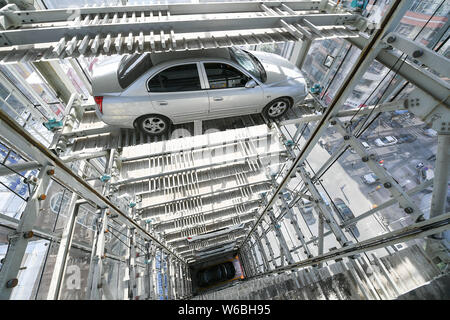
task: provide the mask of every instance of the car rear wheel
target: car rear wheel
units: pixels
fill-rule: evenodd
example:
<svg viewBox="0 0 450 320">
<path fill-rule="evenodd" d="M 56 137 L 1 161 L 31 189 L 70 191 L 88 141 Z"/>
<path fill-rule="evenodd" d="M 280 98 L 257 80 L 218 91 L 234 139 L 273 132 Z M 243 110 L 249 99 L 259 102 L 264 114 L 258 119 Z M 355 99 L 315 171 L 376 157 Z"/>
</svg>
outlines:
<svg viewBox="0 0 450 320">
<path fill-rule="evenodd" d="M 161 115 L 152 114 L 148 115 L 142 117 L 137 120 L 139 130 L 148 135 L 154 136 L 158 136 L 166 133 L 169 129 L 170 123 L 169 119 Z"/>
<path fill-rule="evenodd" d="M 263 113 L 266 117 L 271 119 L 275 119 L 281 116 L 286 113 L 289 108 L 291 107 L 291 103 L 289 99 L 287 98 L 279 98 L 272 101 L 264 108 Z"/>
</svg>

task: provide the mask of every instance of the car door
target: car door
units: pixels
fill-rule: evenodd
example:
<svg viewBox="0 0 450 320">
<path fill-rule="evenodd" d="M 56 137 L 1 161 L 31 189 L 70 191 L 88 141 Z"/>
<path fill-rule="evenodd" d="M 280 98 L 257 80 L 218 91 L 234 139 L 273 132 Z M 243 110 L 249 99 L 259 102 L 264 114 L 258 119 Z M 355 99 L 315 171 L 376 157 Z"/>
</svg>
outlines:
<svg viewBox="0 0 450 320">
<path fill-rule="evenodd" d="M 165 67 L 154 75 L 148 80 L 147 85 L 152 104 L 157 113 L 167 116 L 176 123 L 185 122 L 207 117 L 209 109 L 209 103 L 208 94 L 202 88 L 199 73 L 199 63 L 194 62 L 190 63 L 184 63 Z"/>
<path fill-rule="evenodd" d="M 207 91 L 209 99 L 209 108 L 210 117 L 226 116 L 248 114 L 259 112 L 263 99 L 263 91 L 261 86 L 257 85 L 253 88 L 246 88 L 245 84 L 253 78 L 231 65 L 223 62 L 203 62 L 204 73 L 207 80 L 205 84 L 208 88 Z"/>
</svg>

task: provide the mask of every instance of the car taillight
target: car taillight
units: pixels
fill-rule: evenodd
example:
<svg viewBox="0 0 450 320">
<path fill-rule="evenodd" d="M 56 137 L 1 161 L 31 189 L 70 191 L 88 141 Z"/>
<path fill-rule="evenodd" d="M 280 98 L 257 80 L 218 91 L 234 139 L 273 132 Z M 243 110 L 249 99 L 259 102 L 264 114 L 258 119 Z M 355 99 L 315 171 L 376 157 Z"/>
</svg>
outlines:
<svg viewBox="0 0 450 320">
<path fill-rule="evenodd" d="M 98 106 L 100 112 L 103 113 L 102 110 L 102 108 L 103 96 L 95 96 L 94 99 L 96 103 Z"/>
<path fill-rule="evenodd" d="M 187 239 L 191 240 L 192 238 L 191 237 L 187 237 Z"/>
</svg>

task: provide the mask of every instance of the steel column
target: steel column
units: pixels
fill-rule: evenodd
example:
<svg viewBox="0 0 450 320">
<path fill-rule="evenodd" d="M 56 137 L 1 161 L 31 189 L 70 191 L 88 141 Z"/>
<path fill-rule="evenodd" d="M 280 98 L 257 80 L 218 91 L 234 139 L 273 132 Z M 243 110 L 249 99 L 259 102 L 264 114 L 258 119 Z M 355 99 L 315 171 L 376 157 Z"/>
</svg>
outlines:
<svg viewBox="0 0 450 320">
<path fill-rule="evenodd" d="M 79 206 L 77 204 L 78 194 L 73 193 L 69 203 L 68 209 L 68 213 L 67 222 L 63 232 L 61 238 L 55 263 L 54 264 L 55 266 L 53 271 L 47 296 L 47 300 L 56 300 L 59 298 L 61 287 L 62 282 L 64 278 L 67 265 L 66 265 L 68 257 L 72 242 L 73 234 L 75 229 L 77 214 L 78 216 Z"/>
<path fill-rule="evenodd" d="M 287 218 L 290 220 L 297 235 L 298 240 L 300 241 L 304 249 L 304 253 L 308 258 L 312 257 L 312 255 L 305 241 L 303 233 L 301 230 L 297 220 L 298 218 L 294 213 L 292 209 L 284 198 L 285 197 L 280 197 L 280 198 L 287 213 Z"/>
<path fill-rule="evenodd" d="M 256 244 L 257 246 L 263 261 L 264 272 L 270 270 L 270 267 L 266 253 L 262 244 L 261 240 L 257 234 L 256 232 L 255 234 L 253 234 L 255 241 L 256 239 Z"/>
<path fill-rule="evenodd" d="M 274 226 L 274 231 L 278 240 L 279 244 L 280 250 L 284 256 L 285 256 L 288 263 L 289 264 L 293 263 L 294 261 L 289 249 L 287 243 L 281 230 L 280 231 L 281 225 L 276 223 L 275 221 L 275 217 L 273 211 L 269 211 L 269 216 Z"/>
</svg>

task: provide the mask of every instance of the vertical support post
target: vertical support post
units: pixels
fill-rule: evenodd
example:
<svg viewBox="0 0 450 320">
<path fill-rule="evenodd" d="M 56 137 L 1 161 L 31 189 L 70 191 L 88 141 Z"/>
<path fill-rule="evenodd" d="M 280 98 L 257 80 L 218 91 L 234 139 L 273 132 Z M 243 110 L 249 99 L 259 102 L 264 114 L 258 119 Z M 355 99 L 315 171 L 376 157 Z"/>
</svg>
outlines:
<svg viewBox="0 0 450 320">
<path fill-rule="evenodd" d="M 251 276 L 251 272 L 250 274 L 248 263 L 244 254 L 243 246 L 240 251 L 240 257 L 244 271 L 246 277 L 250 277 Z"/>
<path fill-rule="evenodd" d="M 294 213 L 292 209 L 284 198 L 285 197 L 280 197 L 285 210 L 288 211 L 286 215 L 289 220 L 290 218 L 291 224 L 292 224 L 297 235 L 298 240 L 301 242 L 305 256 L 306 254 L 308 259 L 309 258 L 313 257 L 308 247 L 304 238 L 304 236 L 300 228 L 297 220 L 297 216 Z"/>
<path fill-rule="evenodd" d="M 181 299 L 184 299 L 186 295 L 185 278 L 183 269 L 183 265 L 179 263 L 178 268 L 180 276 L 180 281 L 181 295 Z"/>
<path fill-rule="evenodd" d="M 188 290 L 187 295 L 190 296 L 191 296 L 192 292 L 192 282 L 189 269 L 186 265 L 185 269 L 186 269 L 187 286 Z"/>
<path fill-rule="evenodd" d="M 323 217 L 330 227 L 338 242 L 343 246 L 345 246 L 351 243 L 347 238 L 342 230 L 339 226 L 334 217 L 330 209 L 325 205 L 321 195 L 315 186 L 312 182 L 308 173 L 302 165 L 298 169 L 298 173 L 299 173 L 307 188 L 314 199 L 316 200 L 317 206 L 320 210 L 319 211 L 319 216 L 323 216 Z"/>
<path fill-rule="evenodd" d="M 277 265 L 275 260 L 274 253 L 267 236 L 265 232 L 264 232 L 261 227 L 262 236 L 268 249 L 270 257 L 271 257 L 271 261 L 274 269 L 277 268 Z"/>
<path fill-rule="evenodd" d="M 256 274 L 255 268 L 255 264 L 252 260 L 249 251 L 249 246 L 247 243 L 245 247 L 244 253 L 248 268 L 250 275 L 253 276 Z"/>
<path fill-rule="evenodd" d="M 161 292 L 163 300 L 166 300 L 166 280 L 165 261 L 165 255 L 163 250 L 161 247 L 160 254 L 160 265 L 161 283 Z"/>
<path fill-rule="evenodd" d="M 63 281 L 66 269 L 66 265 L 69 252 L 71 245 L 76 223 L 76 219 L 79 209 L 79 205 L 75 204 L 78 198 L 77 194 L 73 193 L 69 203 L 67 223 L 62 234 L 53 272 L 47 296 L 47 300 L 55 300 L 59 299 L 62 281 Z"/>
<path fill-rule="evenodd" d="M 159 300 L 164 299 L 163 290 L 163 280 L 162 259 L 162 249 L 157 247 L 156 252 L 156 279 L 156 291 L 157 293 L 156 298 Z"/>
<path fill-rule="evenodd" d="M 17 278 L 21 265 L 29 240 L 33 236 L 32 229 L 34 225 L 40 209 L 40 203 L 43 199 L 42 195 L 44 195 L 50 180 L 50 176 L 48 173 L 50 169 L 50 166 L 45 166 L 40 172 L 38 176 L 38 183 L 33 193 L 30 197 L 25 208 L 16 231 L 11 235 L 9 235 L 9 247 L 5 257 L 4 262 L 0 271 L 0 300 L 7 300 L 10 298 L 13 288 L 19 283 Z"/>
<path fill-rule="evenodd" d="M 323 215 L 319 215 L 318 234 L 318 255 L 322 255 L 324 250 L 324 220 Z M 319 263 L 318 266 L 320 268 L 322 267 L 323 263 Z"/>
<path fill-rule="evenodd" d="M 144 285 L 145 299 L 147 300 L 151 300 L 152 294 L 152 289 L 151 268 L 151 260 L 152 262 L 151 252 L 152 242 L 150 241 L 146 241 L 145 246 L 145 252 L 144 261 L 145 265 L 144 278 L 144 282 L 143 280 Z"/>
<path fill-rule="evenodd" d="M 280 246 L 280 250 L 286 258 L 289 264 L 295 263 L 294 262 L 294 260 L 287 245 L 287 243 L 280 229 L 281 225 L 277 224 L 273 211 L 274 210 L 270 210 L 269 212 L 269 216 L 271 220 L 274 227 L 274 230 Z"/>
<path fill-rule="evenodd" d="M 253 235 L 256 242 L 255 245 L 257 245 L 259 251 L 262 258 L 263 262 L 264 271 L 266 272 L 270 270 L 270 266 L 267 257 L 266 253 L 264 250 L 264 246 L 263 248 L 261 240 L 259 237 L 256 233 Z"/>
<path fill-rule="evenodd" d="M 439 132 L 438 135 L 438 143 L 435 166 L 432 198 L 429 218 L 433 218 L 445 213 L 447 198 L 448 186 L 450 170 L 450 134 Z M 447 250 L 442 243 L 444 236 L 443 232 L 431 236 L 427 239 L 426 250 L 435 261 L 438 262 L 450 263 L 448 248 Z"/>
<path fill-rule="evenodd" d="M 294 62 L 295 65 L 301 70 L 312 43 L 312 40 L 308 38 L 304 37 L 301 42 L 296 42 L 300 45 L 301 45 L 299 52 L 295 61 Z"/>
<path fill-rule="evenodd" d="M 137 275 L 136 260 L 137 250 L 136 252 L 137 244 L 136 233 L 134 227 L 132 230 L 131 228 L 130 249 L 130 253 L 128 261 L 129 263 L 129 285 L 130 291 L 129 298 L 133 300 L 137 300 L 138 298 L 138 292 L 136 276 Z"/>
<path fill-rule="evenodd" d="M 88 282 L 88 286 L 86 294 L 86 299 L 91 300 L 98 300 L 102 299 L 102 295 L 101 291 L 102 283 L 101 279 L 102 277 L 102 260 L 104 257 L 105 233 L 107 232 L 107 209 L 100 209 L 100 216 L 97 223 L 98 225 L 96 236 L 94 241 L 90 267 L 89 270 Z"/>
<path fill-rule="evenodd" d="M 435 164 L 433 190 L 431 207 L 430 212 L 430 218 L 436 217 L 445 213 L 445 209 L 447 196 L 449 176 L 450 170 L 450 134 L 438 133 L 438 144 Z"/>
<path fill-rule="evenodd" d="M 157 300 L 158 296 L 157 287 L 157 277 L 156 260 L 157 258 L 156 247 L 152 242 L 151 257 L 150 270 L 151 292 L 152 295 L 150 299 Z"/>
<path fill-rule="evenodd" d="M 179 278 L 177 268 L 178 261 L 175 259 L 173 259 L 172 267 L 173 273 L 173 286 L 174 298 L 175 300 L 179 299 L 180 294 L 179 293 L 178 280 Z"/>
<path fill-rule="evenodd" d="M 251 251 L 252 257 L 253 257 L 256 264 L 255 266 L 257 273 L 264 272 L 264 264 L 263 262 L 261 267 L 261 264 L 259 262 L 254 243 L 252 243 L 251 247 L 250 245 Z M 259 269 L 262 268 L 262 270 Z M 251 243 L 251 240 L 250 241 Z"/>
<path fill-rule="evenodd" d="M 172 300 L 173 298 L 173 294 L 172 289 L 173 291 L 172 280 L 172 275 L 173 277 L 171 270 L 171 257 L 168 255 L 167 254 L 166 260 L 167 278 L 167 294 L 168 300 Z"/>
</svg>

